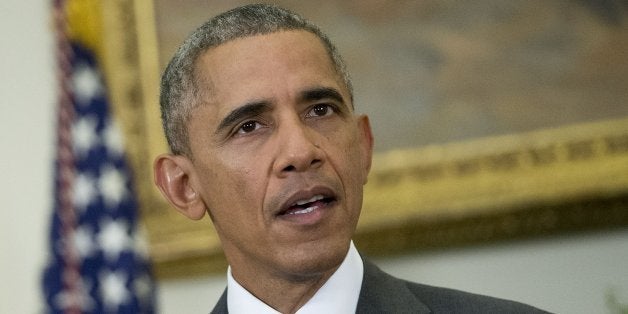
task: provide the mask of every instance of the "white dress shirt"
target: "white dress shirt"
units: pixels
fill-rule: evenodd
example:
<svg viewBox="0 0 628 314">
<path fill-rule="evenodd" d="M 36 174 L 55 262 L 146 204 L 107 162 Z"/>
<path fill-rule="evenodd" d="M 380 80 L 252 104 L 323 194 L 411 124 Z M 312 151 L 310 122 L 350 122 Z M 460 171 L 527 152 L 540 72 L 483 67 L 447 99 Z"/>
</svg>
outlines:
<svg viewBox="0 0 628 314">
<path fill-rule="evenodd" d="M 295 313 L 299 314 L 339 313 L 355 313 L 361 287 L 363 275 L 363 263 L 352 241 L 349 250 L 343 262 L 322 287 L 317 291 L 313 297 Z M 263 313 L 275 314 L 280 313 L 258 299 L 244 288 L 233 278 L 230 267 L 229 266 L 227 277 L 227 303 L 229 313 L 236 314 Z"/>
</svg>

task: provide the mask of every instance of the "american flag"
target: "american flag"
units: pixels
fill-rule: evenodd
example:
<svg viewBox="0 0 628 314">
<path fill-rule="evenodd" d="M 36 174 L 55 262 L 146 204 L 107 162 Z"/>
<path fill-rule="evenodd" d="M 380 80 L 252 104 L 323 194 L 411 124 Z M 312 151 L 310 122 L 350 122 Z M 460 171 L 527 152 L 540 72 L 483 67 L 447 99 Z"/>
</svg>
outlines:
<svg viewBox="0 0 628 314">
<path fill-rule="evenodd" d="M 61 88 L 58 112 L 58 133 L 57 156 L 55 164 L 55 199 L 49 238 L 51 254 L 43 276 L 43 287 L 47 313 L 155 313 L 154 301 L 155 291 L 145 246 L 138 228 L 138 203 L 134 196 L 129 168 L 125 159 L 121 133 L 110 112 L 103 81 L 92 52 L 76 43 L 70 43 L 64 35 L 62 14 L 57 12 L 55 21 L 57 25 L 57 43 L 60 67 L 59 76 Z"/>
</svg>

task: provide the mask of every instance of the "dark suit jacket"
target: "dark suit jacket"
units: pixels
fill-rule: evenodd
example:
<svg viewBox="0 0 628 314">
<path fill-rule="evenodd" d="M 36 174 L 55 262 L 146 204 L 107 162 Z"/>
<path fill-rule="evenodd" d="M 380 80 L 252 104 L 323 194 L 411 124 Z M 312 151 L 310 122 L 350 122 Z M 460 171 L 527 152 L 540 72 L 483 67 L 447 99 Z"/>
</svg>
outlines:
<svg viewBox="0 0 628 314">
<path fill-rule="evenodd" d="M 357 306 L 356 313 L 448 313 L 548 313 L 546 312 L 520 303 L 449 289 L 417 284 L 396 278 L 382 271 L 377 266 L 364 259 L 364 276 Z M 211 314 L 217 314 L 227 313 L 227 291 L 226 288 Z"/>
</svg>

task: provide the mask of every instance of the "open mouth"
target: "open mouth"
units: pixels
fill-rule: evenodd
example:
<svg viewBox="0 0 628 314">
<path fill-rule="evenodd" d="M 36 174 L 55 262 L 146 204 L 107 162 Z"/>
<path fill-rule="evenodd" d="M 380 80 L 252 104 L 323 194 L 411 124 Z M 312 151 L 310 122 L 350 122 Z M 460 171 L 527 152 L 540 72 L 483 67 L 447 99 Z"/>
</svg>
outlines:
<svg viewBox="0 0 628 314">
<path fill-rule="evenodd" d="M 326 207 L 335 201 L 335 197 L 329 197 L 322 195 L 316 195 L 308 199 L 299 200 L 295 202 L 287 208 L 279 212 L 277 216 L 290 215 L 301 215 L 310 213 L 317 209 Z"/>
</svg>

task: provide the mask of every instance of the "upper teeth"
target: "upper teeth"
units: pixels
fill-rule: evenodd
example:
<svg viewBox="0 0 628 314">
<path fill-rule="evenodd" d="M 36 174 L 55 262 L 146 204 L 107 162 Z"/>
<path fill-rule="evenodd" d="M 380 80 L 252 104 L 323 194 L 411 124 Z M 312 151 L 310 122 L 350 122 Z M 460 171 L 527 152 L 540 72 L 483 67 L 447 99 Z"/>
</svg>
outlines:
<svg viewBox="0 0 628 314">
<path fill-rule="evenodd" d="M 305 205 L 305 204 L 317 201 L 324 199 L 324 196 L 320 195 L 316 195 L 311 198 L 307 200 L 305 200 L 297 201 L 296 204 L 298 206 Z"/>
</svg>

